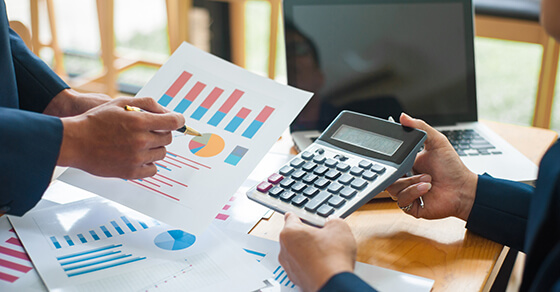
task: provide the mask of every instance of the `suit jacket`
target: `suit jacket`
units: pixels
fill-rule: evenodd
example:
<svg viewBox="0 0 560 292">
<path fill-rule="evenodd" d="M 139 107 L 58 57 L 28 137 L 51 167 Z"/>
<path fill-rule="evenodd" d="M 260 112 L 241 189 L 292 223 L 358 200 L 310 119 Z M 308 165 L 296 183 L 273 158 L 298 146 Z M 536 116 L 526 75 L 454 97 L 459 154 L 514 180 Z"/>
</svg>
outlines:
<svg viewBox="0 0 560 292">
<path fill-rule="evenodd" d="M 545 155 L 541 162 L 537 182 L 535 188 L 522 183 L 496 179 L 486 175 L 479 176 L 475 201 L 466 226 L 471 231 L 497 242 L 518 250 L 525 252 L 527 256 L 522 284 L 520 291 L 553 291 L 560 292 L 560 143 L 557 142 Z M 349 281 L 364 282 L 357 277 L 350 277 L 347 272 L 332 277 L 320 291 L 324 292 L 337 291 L 369 291 L 367 290 L 349 288 Z"/>
<path fill-rule="evenodd" d="M 5 212 L 16 215 L 22 215 L 37 203 L 50 182 L 58 156 L 62 139 L 62 124 L 59 118 L 41 114 L 53 97 L 64 89 L 68 87 L 50 68 L 30 51 L 16 33 L 10 29 L 4 1 L 0 1 L 0 165 L 2 169 L 0 177 L 0 212 Z"/>
</svg>

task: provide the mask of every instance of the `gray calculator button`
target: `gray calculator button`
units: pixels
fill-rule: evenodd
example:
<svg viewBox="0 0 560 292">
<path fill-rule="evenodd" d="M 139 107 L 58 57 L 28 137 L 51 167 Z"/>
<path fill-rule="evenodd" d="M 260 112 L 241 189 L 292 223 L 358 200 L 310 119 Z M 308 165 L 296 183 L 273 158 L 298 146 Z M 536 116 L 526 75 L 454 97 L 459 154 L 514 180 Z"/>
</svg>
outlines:
<svg viewBox="0 0 560 292">
<path fill-rule="evenodd" d="M 327 187 L 330 183 L 330 181 L 324 178 L 319 178 L 314 184 L 315 186 L 319 188 L 323 188 Z"/>
<path fill-rule="evenodd" d="M 283 167 L 279 170 L 279 173 L 285 176 L 290 175 L 295 169 L 292 167 L 288 165 L 287 165 Z"/>
<path fill-rule="evenodd" d="M 296 181 L 290 178 L 286 178 L 280 182 L 280 186 L 284 187 L 285 188 L 290 188 L 295 182 Z"/>
<path fill-rule="evenodd" d="M 329 169 L 328 167 L 321 165 L 317 166 L 313 172 L 318 175 L 324 175 Z"/>
<path fill-rule="evenodd" d="M 379 174 L 383 174 L 385 172 L 386 168 L 381 165 L 377 164 L 373 164 L 371 168 L 371 170 L 378 173 Z"/>
<path fill-rule="evenodd" d="M 324 155 L 325 150 L 321 148 L 317 148 L 315 152 L 318 154 L 322 155 L 323 153 Z"/>
<path fill-rule="evenodd" d="M 303 177 L 302 181 L 308 184 L 311 184 L 317 180 L 318 176 L 314 174 L 310 173 L 309 173 Z"/>
<path fill-rule="evenodd" d="M 338 181 L 342 184 L 347 185 L 351 183 L 354 179 L 355 178 L 351 175 L 346 173 L 341 176 Z"/>
<path fill-rule="evenodd" d="M 359 162 L 359 167 L 366 169 L 368 169 L 372 166 L 372 162 L 365 160 L 363 160 Z"/>
<path fill-rule="evenodd" d="M 298 168 L 302 166 L 305 162 L 306 161 L 298 157 L 294 158 L 290 163 L 290 165 L 296 168 Z"/>
<path fill-rule="evenodd" d="M 332 195 L 329 193 L 325 191 L 321 191 L 319 194 L 312 199 L 305 205 L 305 209 L 311 212 L 315 212 L 322 204 L 330 199 Z"/>
<path fill-rule="evenodd" d="M 291 201 L 292 204 L 299 207 L 303 206 L 306 202 L 307 204 L 308 198 L 300 194 L 296 195 Z"/>
<path fill-rule="evenodd" d="M 327 158 L 325 162 L 325 166 L 330 167 L 335 167 L 338 163 L 338 161 L 334 159 L 330 158 Z"/>
<path fill-rule="evenodd" d="M 304 195 L 308 197 L 311 197 L 316 195 L 320 190 L 315 187 L 311 186 L 308 186 L 303 192 Z"/>
<path fill-rule="evenodd" d="M 316 163 L 310 161 L 306 163 L 305 163 L 302 168 L 303 170 L 308 172 L 313 170 L 317 165 Z"/>
<path fill-rule="evenodd" d="M 303 191 L 307 186 L 305 183 L 301 182 L 299 182 L 295 183 L 292 187 L 292 190 L 297 193 L 299 193 Z"/>
<path fill-rule="evenodd" d="M 277 186 L 273 187 L 273 188 L 269 190 L 269 195 L 275 197 L 279 196 L 284 190 L 284 189 L 278 186 Z"/>
<path fill-rule="evenodd" d="M 339 164 L 338 162 L 337 168 L 338 170 L 342 171 L 346 171 L 351 168 L 350 167 L 348 164 L 340 162 Z"/>
<path fill-rule="evenodd" d="M 326 178 L 332 180 L 336 180 L 339 176 L 340 178 L 341 173 L 338 171 L 334 169 L 330 169 L 325 175 Z"/>
<path fill-rule="evenodd" d="M 345 199 L 339 196 L 334 196 L 329 199 L 328 204 L 336 208 L 341 207 L 346 201 Z"/>
<path fill-rule="evenodd" d="M 314 156 L 314 154 L 310 152 L 306 151 L 302 153 L 301 157 L 306 160 L 311 160 Z"/>
<path fill-rule="evenodd" d="M 347 199 L 351 198 L 358 193 L 357 192 L 357 191 L 349 187 L 345 187 L 345 188 L 341 190 L 340 195 L 341 196 Z"/>
<path fill-rule="evenodd" d="M 323 217 L 327 217 L 333 213 L 334 211 L 333 207 L 332 207 L 327 204 L 325 204 L 318 208 L 317 213 L 319 215 Z"/>
<path fill-rule="evenodd" d="M 334 182 L 328 186 L 328 191 L 334 194 L 337 194 L 344 186 L 342 184 L 335 182 Z"/>
<path fill-rule="evenodd" d="M 313 161 L 319 164 L 320 164 L 324 163 L 326 159 L 324 155 L 318 155 L 314 157 Z"/>
<path fill-rule="evenodd" d="M 296 180 L 299 180 L 303 178 L 303 177 L 308 173 L 304 171 L 300 169 L 301 170 L 296 170 L 292 175 L 291 177 Z"/>
<path fill-rule="evenodd" d="M 364 169 L 356 166 L 355 166 L 351 168 L 350 171 L 351 174 L 357 176 L 361 176 L 361 175 L 364 171 Z"/>
<path fill-rule="evenodd" d="M 364 180 L 360 178 L 356 178 L 353 182 L 352 180 L 351 187 L 352 187 L 356 189 L 361 190 L 366 187 L 368 183 Z"/>
<path fill-rule="evenodd" d="M 372 171 L 368 170 L 364 172 L 362 176 L 363 178 L 369 181 L 371 181 L 375 180 L 378 176 L 378 174 Z"/>
<path fill-rule="evenodd" d="M 286 191 L 281 194 L 280 194 L 279 198 L 284 201 L 289 201 L 294 197 L 297 195 L 293 192 L 289 191 Z"/>
</svg>

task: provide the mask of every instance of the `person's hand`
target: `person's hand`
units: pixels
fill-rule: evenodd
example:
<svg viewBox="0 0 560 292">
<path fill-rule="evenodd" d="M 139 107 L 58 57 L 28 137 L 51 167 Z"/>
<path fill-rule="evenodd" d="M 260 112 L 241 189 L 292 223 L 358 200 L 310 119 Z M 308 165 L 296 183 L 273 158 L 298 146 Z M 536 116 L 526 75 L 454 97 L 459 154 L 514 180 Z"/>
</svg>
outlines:
<svg viewBox="0 0 560 292">
<path fill-rule="evenodd" d="M 412 118 L 403 113 L 400 118 L 401 125 L 423 130 L 428 134 L 424 149 L 418 153 L 412 170 L 416 175 L 399 179 L 386 190 L 395 199 L 400 207 L 406 207 L 412 204 L 407 213 L 417 218 L 436 219 L 452 216 L 467 220 L 473 205 L 478 181 L 478 176 L 470 171 L 462 162 L 460 158 L 445 136 L 421 120 Z M 421 208 L 417 199 L 422 195 L 425 207 Z"/>
<path fill-rule="evenodd" d="M 157 171 L 156 167 L 153 162 L 163 159 L 166 154 L 165 146 L 171 143 L 172 139 L 171 131 L 175 130 L 184 125 L 185 119 L 181 114 L 171 112 L 158 104 L 151 98 L 118 98 L 91 109 L 83 114 L 72 117 L 62 118 L 63 128 L 63 140 L 57 164 L 61 166 L 70 166 L 78 168 L 98 176 L 126 178 L 130 179 L 146 177 L 154 175 Z M 143 109 L 147 112 L 125 111 L 124 105 L 136 106 Z"/>
<path fill-rule="evenodd" d="M 284 268 L 290 280 L 304 291 L 316 291 L 320 288 L 333 276 L 342 272 L 352 272 L 354 269 L 357 248 L 355 240 L 348 225 L 343 220 L 336 218 L 328 220 L 322 229 L 304 225 L 298 217 L 292 213 L 285 214 L 285 224 L 280 236 L 280 242 L 281 248 L 279 256 L 279 262 Z"/>
<path fill-rule="evenodd" d="M 43 112 L 45 114 L 60 117 L 67 117 L 81 114 L 93 108 L 112 100 L 112 98 L 107 95 L 99 93 L 81 93 L 71 89 L 65 89 L 56 95 L 47 106 Z"/>
</svg>

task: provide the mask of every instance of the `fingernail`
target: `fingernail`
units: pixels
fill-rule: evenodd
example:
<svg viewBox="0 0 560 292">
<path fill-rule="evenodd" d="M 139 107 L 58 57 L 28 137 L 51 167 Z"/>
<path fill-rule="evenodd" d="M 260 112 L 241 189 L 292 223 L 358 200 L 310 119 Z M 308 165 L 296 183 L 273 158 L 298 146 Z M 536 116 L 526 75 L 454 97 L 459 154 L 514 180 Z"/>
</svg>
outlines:
<svg viewBox="0 0 560 292">
<path fill-rule="evenodd" d="M 422 182 L 429 182 L 427 183 L 431 182 L 431 176 L 429 175 L 424 175 L 420 177 L 419 181 Z"/>
<path fill-rule="evenodd" d="M 423 192 L 430 190 L 432 186 L 431 183 L 423 183 L 417 186 L 417 190 Z"/>
</svg>

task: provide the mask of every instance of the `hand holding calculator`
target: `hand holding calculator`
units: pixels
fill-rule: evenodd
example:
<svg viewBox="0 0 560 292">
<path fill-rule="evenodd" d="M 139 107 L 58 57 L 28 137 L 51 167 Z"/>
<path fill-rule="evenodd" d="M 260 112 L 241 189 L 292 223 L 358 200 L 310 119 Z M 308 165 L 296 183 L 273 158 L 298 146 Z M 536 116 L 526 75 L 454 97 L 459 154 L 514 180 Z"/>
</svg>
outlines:
<svg viewBox="0 0 560 292">
<path fill-rule="evenodd" d="M 281 213 L 293 212 L 306 222 L 318 226 L 323 226 L 328 216 L 332 215 L 344 218 L 377 195 L 411 169 L 417 153 L 421 148 L 426 138 L 426 133 L 420 130 L 409 128 L 393 122 L 349 111 L 343 111 L 339 115 L 315 142 L 262 182 L 247 192 L 249 198 Z"/>
</svg>

